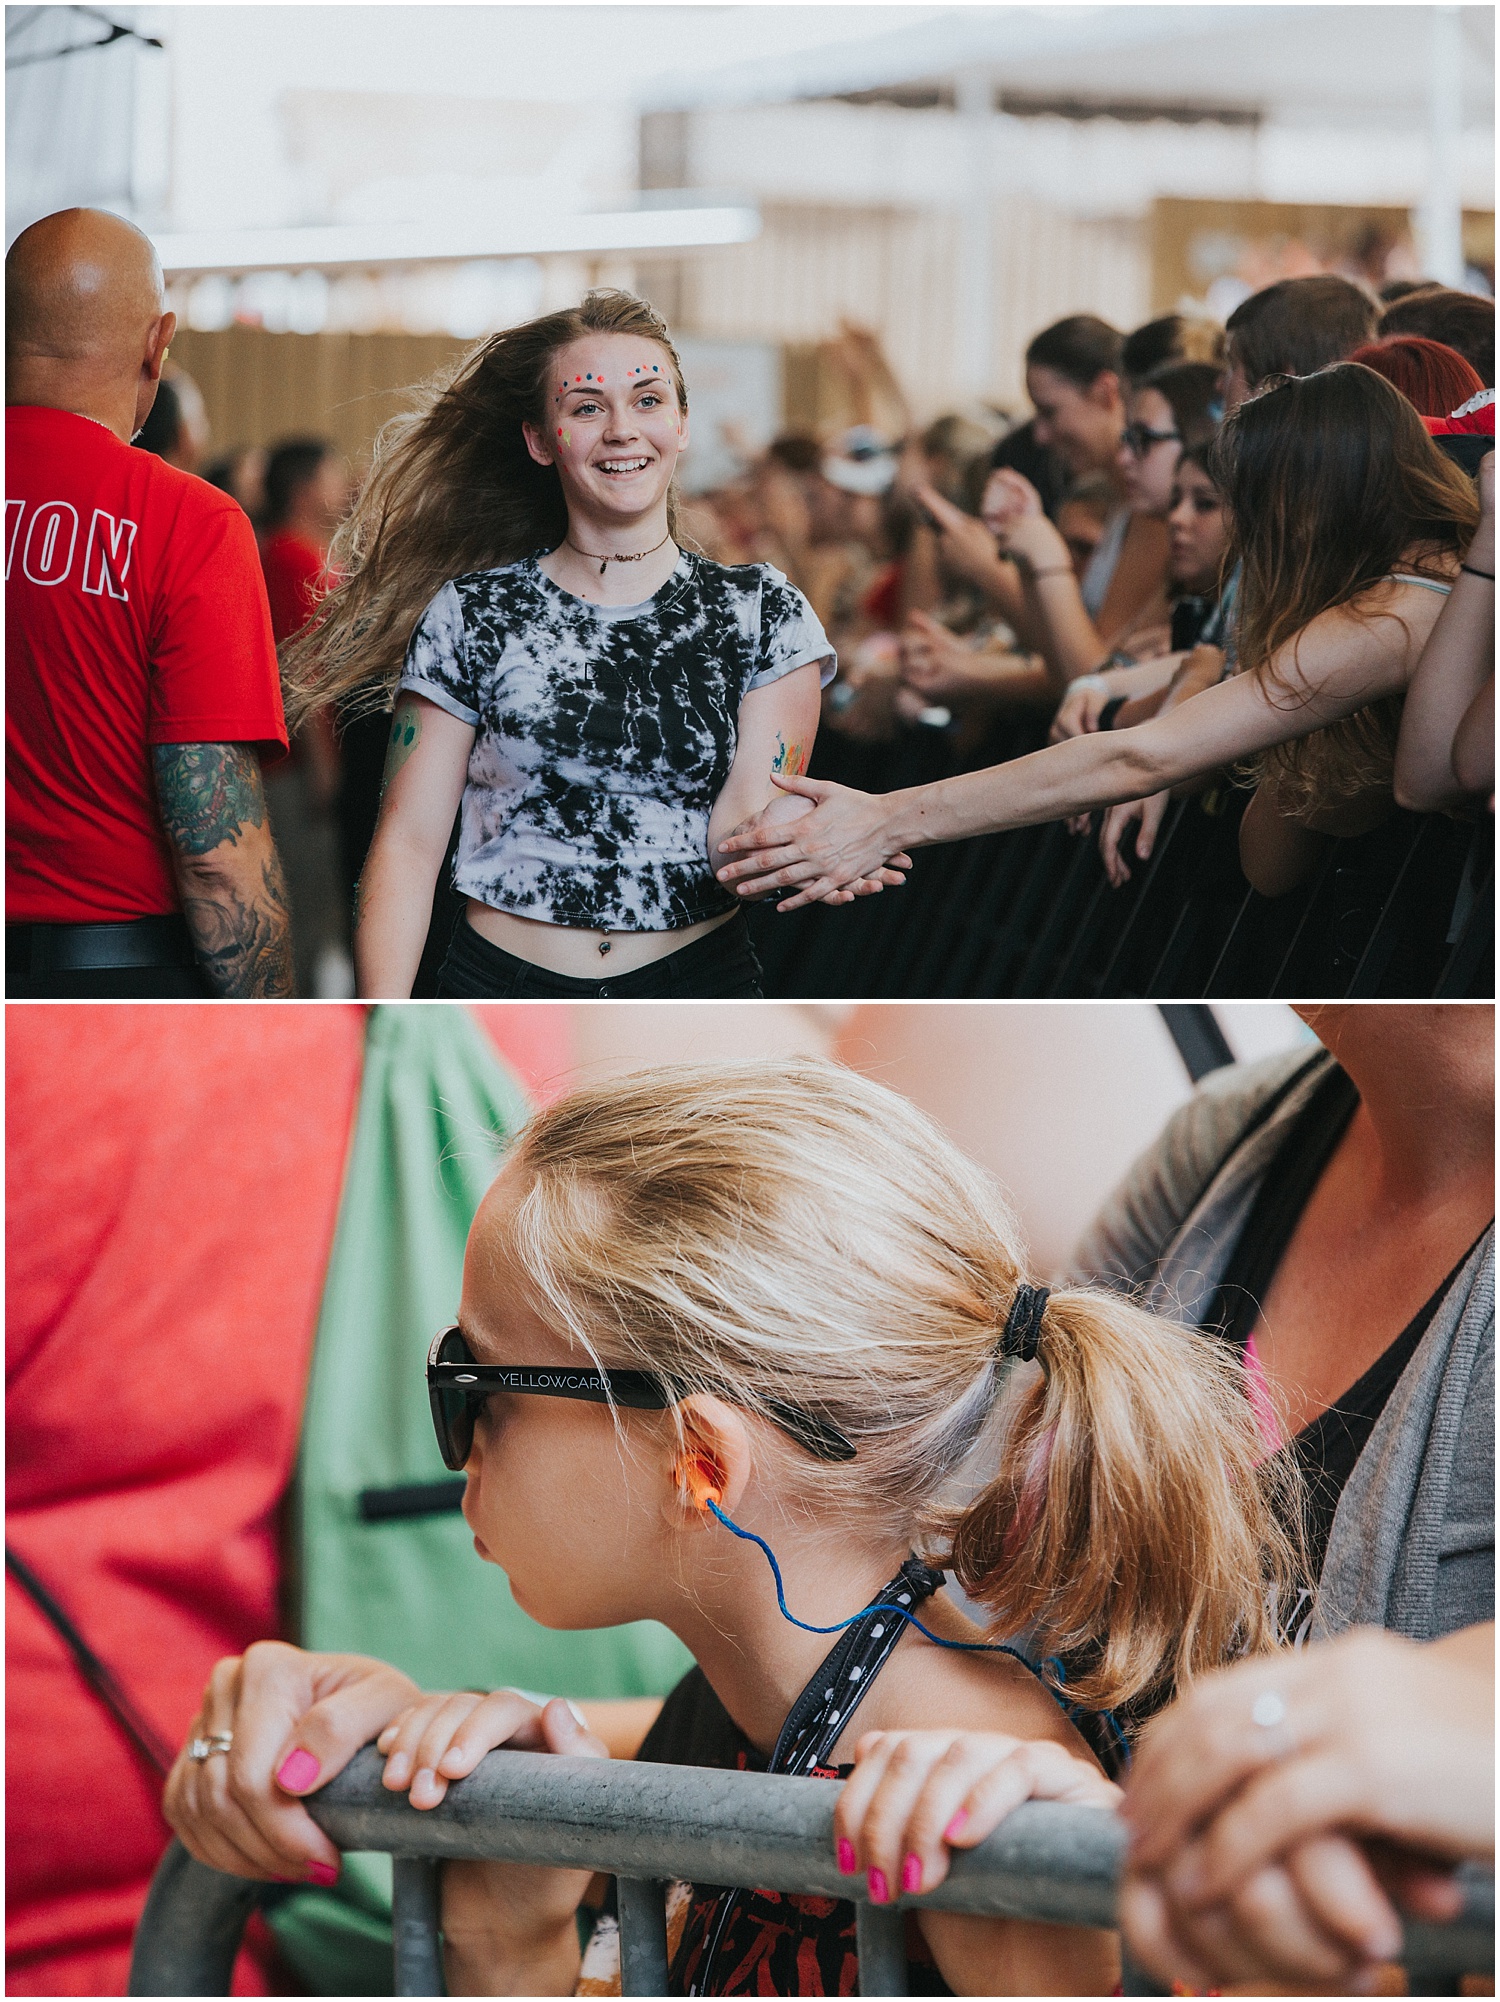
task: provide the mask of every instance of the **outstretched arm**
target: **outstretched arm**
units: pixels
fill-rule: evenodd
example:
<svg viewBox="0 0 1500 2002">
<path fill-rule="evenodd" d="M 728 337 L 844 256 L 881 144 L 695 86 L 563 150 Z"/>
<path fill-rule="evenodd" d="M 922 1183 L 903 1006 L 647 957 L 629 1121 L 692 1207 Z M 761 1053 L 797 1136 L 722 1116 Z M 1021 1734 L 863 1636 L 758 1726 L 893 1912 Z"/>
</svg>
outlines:
<svg viewBox="0 0 1500 2002">
<path fill-rule="evenodd" d="M 254 747 L 243 743 L 158 744 L 151 748 L 154 781 L 182 906 L 200 966 L 216 995 L 239 998 L 287 997 L 293 992 L 290 914 L 283 869 L 269 824 L 260 766 Z"/>
<path fill-rule="evenodd" d="M 1149 795 L 1309 733 L 1384 697 L 1401 693 L 1437 613 L 1408 600 L 1428 593 L 1402 593 L 1399 618 L 1391 612 L 1396 586 L 1369 593 L 1364 618 L 1344 607 L 1322 614 L 1280 650 L 1275 662 L 1277 681 L 1242 674 L 1205 691 L 1179 707 L 1134 729 L 1083 735 L 1012 762 L 886 795 L 870 796 L 815 780 L 783 782 L 815 802 L 816 810 L 786 828 L 737 834 L 721 845 L 729 859 L 718 875 L 742 894 L 792 889 L 778 908 L 789 909 L 820 898 L 854 877 L 868 875 L 901 850 L 1042 823 Z"/>
</svg>

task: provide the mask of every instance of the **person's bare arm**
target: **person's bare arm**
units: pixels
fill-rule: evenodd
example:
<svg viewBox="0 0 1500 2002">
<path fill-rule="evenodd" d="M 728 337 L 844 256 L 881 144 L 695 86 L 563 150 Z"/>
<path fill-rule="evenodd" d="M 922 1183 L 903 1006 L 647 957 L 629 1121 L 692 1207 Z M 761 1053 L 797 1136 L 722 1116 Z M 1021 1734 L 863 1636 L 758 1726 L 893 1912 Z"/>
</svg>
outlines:
<svg viewBox="0 0 1500 2002">
<path fill-rule="evenodd" d="M 796 795 L 776 789 L 775 777 L 800 775 L 807 769 L 821 711 L 820 663 L 810 663 L 745 696 L 738 715 L 736 751 L 730 774 L 710 814 L 706 844 L 711 867 L 719 844 L 733 830 L 758 820 L 773 824 L 798 818 L 809 809 Z M 904 882 L 904 876 L 896 868 L 885 868 L 837 893 L 836 902 Z"/>
<path fill-rule="evenodd" d="M 1492 674 L 1470 704 L 1455 735 L 1453 747 L 1453 767 L 1456 778 L 1467 796 L 1488 795 L 1493 810 L 1495 783 L 1495 686 Z"/>
<path fill-rule="evenodd" d="M 236 998 L 289 997 L 293 992 L 290 912 L 283 870 L 270 827 L 260 766 L 254 747 L 243 742 L 153 745 L 151 754 L 154 782 L 184 915 L 202 971 L 216 994 Z"/>
<path fill-rule="evenodd" d="M 1030 644 L 1033 622 L 1015 564 L 1002 558 L 993 535 L 983 521 L 964 512 L 927 483 L 915 488 L 917 499 L 936 532 L 939 555 L 951 572 L 978 587 L 998 613 L 1015 629 L 1022 644 Z"/>
<path fill-rule="evenodd" d="M 785 800 L 772 783 L 771 773 L 799 775 L 807 769 L 817 731 L 821 707 L 821 662 L 800 667 L 744 697 L 738 713 L 735 754 L 729 775 L 710 813 L 708 831 L 709 854 L 727 831 L 756 817 L 772 802 Z"/>
<path fill-rule="evenodd" d="M 782 830 L 747 830 L 730 838 L 720 879 L 756 895 L 791 887 L 782 910 L 819 899 L 854 875 L 865 875 L 897 851 L 1066 818 L 1073 814 L 1142 798 L 1327 725 L 1377 700 L 1401 692 L 1437 612 L 1403 603 L 1400 618 L 1384 612 L 1395 587 L 1387 587 L 1378 611 L 1362 617 L 1343 607 L 1319 615 L 1277 654 L 1275 682 L 1242 673 L 1136 729 L 1084 735 L 1008 763 L 885 795 L 870 796 L 823 781 L 793 780 L 788 787 L 815 801 L 815 811 Z"/>
<path fill-rule="evenodd" d="M 1119 890 L 1130 878 L 1130 868 L 1124 852 L 1125 840 L 1133 828 L 1135 858 L 1141 865 L 1149 860 L 1173 794 L 1170 788 L 1141 800 L 1122 803 L 1108 809 L 1102 818 L 1099 838 L 1100 852 L 1111 886 Z M 1224 654 L 1218 647 L 1201 644 L 1184 656 L 1175 656 L 1181 663 L 1164 694 L 1158 698 L 1144 697 L 1127 701 L 1115 718 L 1115 728 L 1132 728 L 1174 708 L 1218 683 L 1223 674 Z M 1179 797 L 1198 789 L 1201 781 L 1194 779 L 1176 789 Z"/>
<path fill-rule="evenodd" d="M 1327 837 L 1314 832 L 1298 819 L 1280 810 L 1274 785 L 1263 781 L 1256 789 L 1241 821 L 1238 841 L 1240 862 L 1247 881 L 1262 896 L 1274 899 L 1290 893 L 1310 877 L 1327 848 Z"/>
<path fill-rule="evenodd" d="M 356 893 L 354 951 L 360 998 L 409 998 L 431 919 L 433 893 L 464 787 L 475 728 L 420 696 L 406 692 L 399 697 L 393 715 L 379 817 Z"/>
<path fill-rule="evenodd" d="M 1404 705 L 1395 768 L 1395 795 L 1399 805 L 1417 811 L 1435 812 L 1471 803 L 1493 789 L 1493 724 L 1488 735 L 1488 757 L 1458 770 L 1458 737 L 1468 715 L 1488 688 L 1492 706 L 1495 656 L 1494 511 L 1494 453 L 1481 460 L 1481 520 L 1468 555 L 1417 664 Z M 1471 726 L 1465 741 L 1469 751 L 1486 741 L 1482 726 Z"/>
</svg>

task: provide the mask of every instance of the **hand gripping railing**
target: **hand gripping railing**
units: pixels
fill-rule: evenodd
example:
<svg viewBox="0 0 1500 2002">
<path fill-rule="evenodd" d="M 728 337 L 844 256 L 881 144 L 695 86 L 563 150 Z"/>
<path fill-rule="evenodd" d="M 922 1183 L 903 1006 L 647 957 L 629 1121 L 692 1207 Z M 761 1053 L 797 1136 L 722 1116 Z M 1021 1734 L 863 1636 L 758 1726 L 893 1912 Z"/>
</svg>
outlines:
<svg viewBox="0 0 1500 2002">
<path fill-rule="evenodd" d="M 438 1935 L 438 1859 L 485 1859 L 588 1868 L 618 1877 L 623 1993 L 662 1996 L 667 1989 L 664 1883 L 675 1878 L 855 1899 L 861 1994 L 905 1994 L 904 1910 L 925 1907 L 1097 1927 L 1113 1924 L 1124 1831 L 1113 1813 L 1040 1801 L 1020 1806 L 984 1844 L 952 1855 L 950 1875 L 936 1891 L 879 1907 L 868 1902 L 863 1878 L 843 1878 L 834 1863 L 832 1823 L 839 1787 L 825 1780 L 513 1752 L 494 1752 L 434 1810 L 419 1812 L 380 1785 L 381 1757 L 369 1747 L 305 1805 L 341 1849 L 393 1854 L 395 1994 L 431 1996 L 444 1993 Z M 174 1841 L 157 1871 L 136 1936 L 129 1990 L 132 1995 L 227 1995 L 236 1950 L 260 1886 L 198 1864 Z M 1445 1991 L 1416 1985 L 1417 1969 L 1438 1979 L 1493 1967 L 1493 1879 L 1476 1880 L 1464 1919 L 1448 1927 L 1409 1926 L 1406 1954 L 1415 1993 Z"/>
</svg>

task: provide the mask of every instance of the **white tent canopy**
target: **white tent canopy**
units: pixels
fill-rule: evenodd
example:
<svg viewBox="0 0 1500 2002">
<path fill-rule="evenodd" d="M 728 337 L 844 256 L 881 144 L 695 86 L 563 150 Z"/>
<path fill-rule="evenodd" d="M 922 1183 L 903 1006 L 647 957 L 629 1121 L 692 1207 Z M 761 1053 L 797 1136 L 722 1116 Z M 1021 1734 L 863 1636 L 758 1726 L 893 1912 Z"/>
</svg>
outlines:
<svg viewBox="0 0 1500 2002">
<path fill-rule="evenodd" d="M 869 91 L 927 80 L 948 80 L 976 67 L 988 69 L 1000 90 L 1084 102 L 1240 109 L 1278 120 L 1349 118 L 1414 123 L 1427 118 L 1435 19 L 1446 12 L 1458 16 L 1462 54 L 1463 124 L 1487 126 L 1494 120 L 1494 10 L 1477 6 L 1083 6 L 946 8 L 927 20 L 810 50 L 781 52 L 748 62 L 665 75 L 643 93 L 652 107 L 673 108 Z"/>
</svg>

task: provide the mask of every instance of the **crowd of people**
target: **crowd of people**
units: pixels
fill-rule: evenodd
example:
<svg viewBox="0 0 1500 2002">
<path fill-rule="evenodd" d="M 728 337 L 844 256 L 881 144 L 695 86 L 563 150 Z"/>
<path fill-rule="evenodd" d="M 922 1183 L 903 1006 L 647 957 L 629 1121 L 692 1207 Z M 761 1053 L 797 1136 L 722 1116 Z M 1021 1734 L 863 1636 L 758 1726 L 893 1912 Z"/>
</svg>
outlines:
<svg viewBox="0 0 1500 2002">
<path fill-rule="evenodd" d="M 208 519 L 215 489 L 187 472 L 205 450 L 201 403 L 187 378 L 162 379 L 171 321 L 148 245 L 115 219 L 68 211 L 22 232 L 10 259 L 13 462 L 25 546 L 11 579 L 9 934 L 16 991 L 129 991 L 135 973 L 239 992 L 249 968 L 281 992 L 289 895 L 300 981 L 333 992 L 326 970 L 352 940 L 359 993 L 456 996 L 756 995 L 762 976 L 744 922 L 745 899 L 786 909 L 900 890 L 914 848 L 1053 821 L 1096 834 L 1111 882 L 1149 857 L 1169 802 L 1222 786 L 1252 790 L 1240 824 L 1243 875 L 1271 899 L 1307 881 L 1330 844 L 1417 809 L 1482 817 L 1493 790 L 1493 302 L 1404 281 L 1388 302 L 1338 275 L 1282 280 L 1247 298 L 1221 328 L 1171 313 L 1129 333 L 1076 314 L 1037 333 L 1025 354 L 1030 416 L 1011 424 L 998 410 L 908 421 L 876 342 L 847 329 L 835 347 L 852 403 L 868 420 L 831 437 L 778 436 L 737 480 L 689 500 L 679 497 L 677 458 L 689 446 L 690 394 L 666 326 L 650 306 L 622 292 L 487 338 L 384 432 L 359 491 L 316 439 L 233 453 L 206 470 L 258 529 L 263 585 L 231 566 L 244 672 L 267 710 L 287 695 L 295 755 L 278 765 L 280 723 L 195 749 L 175 702 L 202 661 L 138 513 L 90 469 L 72 498 L 53 497 L 61 444 L 88 421 L 188 480 L 161 488 Z M 182 844 L 171 766 L 246 795 L 283 850 L 247 925 L 245 893 L 195 890 L 207 852 Z M 953 744 L 955 776 L 866 794 L 820 775 L 813 748 L 940 731 Z M 79 634 L 124 652 L 135 715 L 128 738 L 95 757 L 59 726 L 91 674 Z M 113 589 L 57 592 L 58 522 L 103 519 L 134 566 L 130 613 Z M 99 764 L 134 761 L 104 807 L 152 855 L 131 877 L 99 841 Z M 997 724 L 1030 718 L 1052 741 L 1025 756 L 987 756 Z M 116 283 L 104 316 L 89 274 L 107 265 Z"/>
</svg>

